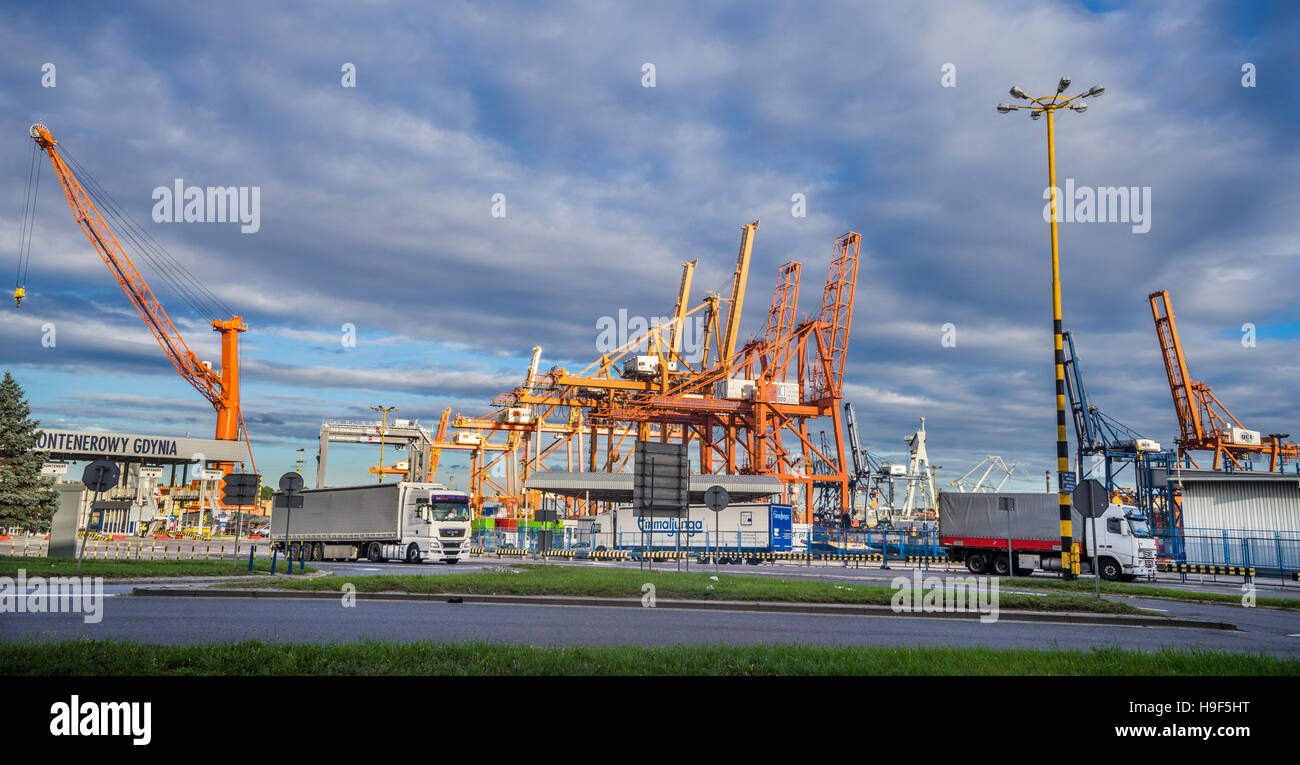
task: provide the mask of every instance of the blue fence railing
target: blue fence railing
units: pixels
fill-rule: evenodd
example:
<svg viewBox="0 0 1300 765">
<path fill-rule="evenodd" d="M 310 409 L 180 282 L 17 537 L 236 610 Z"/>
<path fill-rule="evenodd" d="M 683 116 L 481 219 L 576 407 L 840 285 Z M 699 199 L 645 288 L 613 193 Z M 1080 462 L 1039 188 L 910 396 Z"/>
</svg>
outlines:
<svg viewBox="0 0 1300 765">
<path fill-rule="evenodd" d="M 677 549 L 705 555 L 721 550 L 739 553 L 772 549 L 766 534 L 733 531 L 681 534 L 680 543 L 674 535 L 657 534 L 649 539 L 641 532 L 593 533 L 570 528 L 559 531 L 483 529 L 474 534 L 473 545 L 490 552 L 499 548 L 524 549 L 534 553 L 546 550 L 571 550 L 576 552 L 610 550 Z M 1300 573 L 1300 532 L 1187 528 L 1175 533 L 1156 533 L 1159 559 L 1180 563 L 1254 567 L 1261 575 Z M 830 530 L 817 527 L 811 534 L 796 532 L 789 547 L 790 552 L 822 555 L 886 553 L 890 560 L 947 556 L 937 528 L 922 528 L 914 530 Z"/>
<path fill-rule="evenodd" d="M 1162 531 L 1156 534 L 1159 557 L 1179 563 L 1254 567 L 1260 573 L 1287 573 L 1300 571 L 1300 532 L 1238 529 L 1185 528 L 1179 531 L 1169 532 Z"/>
</svg>

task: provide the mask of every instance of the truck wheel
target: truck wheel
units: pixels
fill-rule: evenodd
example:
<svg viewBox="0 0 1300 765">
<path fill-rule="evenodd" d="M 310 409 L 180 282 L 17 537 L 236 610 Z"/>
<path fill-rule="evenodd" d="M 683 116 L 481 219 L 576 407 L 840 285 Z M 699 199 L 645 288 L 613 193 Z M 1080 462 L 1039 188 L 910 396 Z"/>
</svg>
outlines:
<svg viewBox="0 0 1300 765">
<path fill-rule="evenodd" d="M 991 569 L 993 574 L 997 576 L 1004 576 L 1008 575 L 1010 568 L 1008 557 L 1004 554 L 1000 554 L 993 557 Z"/>
<path fill-rule="evenodd" d="M 320 542 L 316 542 L 312 547 L 310 555 L 312 561 L 324 561 L 324 544 Z"/>
<path fill-rule="evenodd" d="M 966 566 L 973 574 L 984 574 L 987 572 L 989 563 L 987 556 L 983 553 L 979 552 L 971 552 L 966 554 Z"/>
<path fill-rule="evenodd" d="M 288 554 L 291 559 L 296 560 L 299 558 L 299 544 L 295 542 L 289 545 L 289 549 Z"/>
<path fill-rule="evenodd" d="M 371 562 L 377 563 L 381 563 L 385 561 L 382 552 L 382 547 L 378 542 L 373 542 L 369 544 L 368 553 L 368 557 Z"/>
<path fill-rule="evenodd" d="M 416 543 L 412 542 L 407 548 L 405 558 L 405 562 L 409 564 L 417 564 L 421 562 L 420 550 Z"/>
<path fill-rule="evenodd" d="M 1102 558 L 1099 563 L 1100 576 L 1107 581 L 1118 581 L 1123 575 L 1123 571 L 1121 565 L 1115 560 L 1111 558 Z"/>
</svg>

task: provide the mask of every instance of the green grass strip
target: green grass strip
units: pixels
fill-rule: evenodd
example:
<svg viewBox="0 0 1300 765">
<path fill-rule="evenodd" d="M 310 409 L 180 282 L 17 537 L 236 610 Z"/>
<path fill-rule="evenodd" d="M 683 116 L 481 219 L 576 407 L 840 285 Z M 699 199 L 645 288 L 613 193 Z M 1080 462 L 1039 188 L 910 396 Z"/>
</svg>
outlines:
<svg viewBox="0 0 1300 765">
<path fill-rule="evenodd" d="M 1089 650 L 920 647 L 844 647 L 797 645 L 722 646 L 712 645 L 573 647 L 537 647 L 490 643 L 397 643 L 377 641 L 321 644 L 278 644 L 255 641 L 178 646 L 111 641 L 23 642 L 0 644 L 0 674 L 41 676 L 244 675 L 278 676 L 507 675 L 551 676 L 560 675 L 922 675 L 1147 676 L 1300 675 L 1300 660 L 1256 654 L 1203 650 L 1166 650 L 1143 652 L 1108 647 Z"/>
<path fill-rule="evenodd" d="M 177 577 L 248 575 L 247 558 L 242 558 L 236 566 L 231 559 L 183 560 L 85 559 L 79 571 L 74 557 L 19 557 L 0 556 L 0 576 L 16 577 L 19 570 L 26 570 L 26 577 L 83 576 L 115 578 Z M 270 573 L 270 559 L 255 559 L 254 573 Z M 286 573 L 286 563 L 282 558 L 277 565 L 277 573 Z M 309 565 L 304 572 L 295 564 L 294 573 L 310 573 L 316 570 Z"/>
<path fill-rule="evenodd" d="M 493 572 L 440 575 L 381 575 L 349 576 L 344 572 L 318 579 L 257 582 L 256 586 L 308 591 L 339 591 L 344 583 L 352 583 L 358 592 L 400 592 L 433 594 L 442 593 L 640 598 L 645 584 L 654 584 L 657 599 L 722 600 L 870 605 L 890 605 L 896 589 L 876 584 L 848 584 L 794 579 L 667 571 L 646 572 L 637 569 L 580 567 L 524 564 Z M 1081 594 L 1044 595 L 999 593 L 999 608 L 1009 610 L 1064 611 L 1116 614 L 1152 614 L 1131 605 Z"/>
</svg>

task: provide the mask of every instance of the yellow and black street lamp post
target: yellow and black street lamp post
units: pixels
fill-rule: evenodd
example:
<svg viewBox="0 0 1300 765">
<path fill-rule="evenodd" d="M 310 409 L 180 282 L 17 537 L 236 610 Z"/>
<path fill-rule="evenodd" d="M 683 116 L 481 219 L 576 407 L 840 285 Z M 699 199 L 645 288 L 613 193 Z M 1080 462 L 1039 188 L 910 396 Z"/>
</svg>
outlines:
<svg viewBox="0 0 1300 765">
<path fill-rule="evenodd" d="M 1078 574 L 1078 561 L 1073 553 L 1073 537 L 1070 492 L 1063 477 L 1070 472 L 1066 415 L 1063 341 L 1062 336 L 1062 310 L 1058 238 L 1058 221 L 1060 217 L 1059 191 L 1055 178 L 1054 113 L 1065 108 L 1082 114 L 1088 108 L 1084 99 L 1101 95 L 1105 89 L 1098 85 L 1069 98 L 1063 95 L 1070 84 L 1069 77 L 1062 77 L 1053 96 L 1034 99 L 1018 86 L 1013 86 L 1009 92 L 1014 98 L 1030 102 L 1022 105 L 1002 103 L 997 106 L 997 111 L 1004 114 L 1019 110 L 1027 110 L 1034 121 L 1046 116 L 1049 172 L 1051 251 L 1057 445 L 1058 492 L 1063 577 L 1070 579 Z M 1008 561 L 1010 570 L 1014 570 L 1014 561 Z"/>
</svg>

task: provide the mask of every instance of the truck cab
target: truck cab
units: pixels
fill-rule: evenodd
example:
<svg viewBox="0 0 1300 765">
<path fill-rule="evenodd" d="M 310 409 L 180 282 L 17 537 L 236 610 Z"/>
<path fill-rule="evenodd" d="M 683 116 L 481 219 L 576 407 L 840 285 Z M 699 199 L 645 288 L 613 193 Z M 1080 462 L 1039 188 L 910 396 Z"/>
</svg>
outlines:
<svg viewBox="0 0 1300 765">
<path fill-rule="evenodd" d="M 417 498 L 412 508 L 408 523 L 411 538 L 419 548 L 423 559 L 438 561 L 454 564 L 464 557 L 468 557 L 471 540 L 471 516 L 467 494 L 435 489 L 429 495 Z"/>
<path fill-rule="evenodd" d="M 1099 574 L 1103 579 L 1131 581 L 1139 577 L 1146 578 L 1154 577 L 1156 570 L 1156 541 L 1152 536 L 1147 518 L 1134 506 L 1111 504 L 1100 518 L 1096 519 L 1096 539 L 1092 538 L 1093 521 L 1083 520 L 1083 532 L 1088 537 L 1087 554 L 1089 564 L 1095 551 L 1098 562 Z"/>
</svg>

